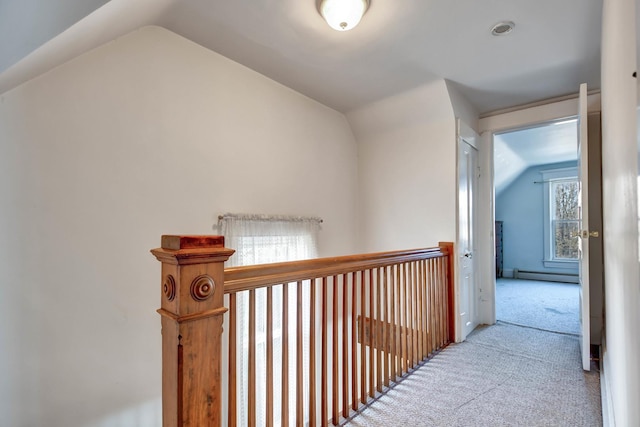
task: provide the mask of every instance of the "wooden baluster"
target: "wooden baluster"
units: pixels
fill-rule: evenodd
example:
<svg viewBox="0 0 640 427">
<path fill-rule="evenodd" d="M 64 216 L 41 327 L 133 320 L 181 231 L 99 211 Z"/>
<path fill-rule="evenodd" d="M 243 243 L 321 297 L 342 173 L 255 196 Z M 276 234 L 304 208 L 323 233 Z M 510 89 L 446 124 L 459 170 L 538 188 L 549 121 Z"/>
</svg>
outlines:
<svg viewBox="0 0 640 427">
<path fill-rule="evenodd" d="M 351 322 L 351 377 L 352 381 L 351 394 L 352 408 L 355 412 L 358 408 L 358 377 L 357 354 L 357 275 L 355 271 L 351 275 L 352 292 L 351 297 L 351 314 L 350 318 Z"/>
<path fill-rule="evenodd" d="M 421 286 L 421 280 L 422 276 L 421 271 L 421 264 L 420 260 L 415 262 L 416 276 L 416 308 L 417 306 L 416 315 L 416 332 L 417 336 L 416 355 L 417 363 L 421 363 L 423 356 L 423 341 L 422 337 L 423 327 L 422 323 L 423 319 L 423 308 Z"/>
<path fill-rule="evenodd" d="M 222 401 L 221 367 L 223 315 L 227 310 L 224 306 L 224 263 L 234 251 L 224 247 L 224 238 L 220 236 L 162 236 L 161 248 L 152 250 L 153 255 L 162 263 L 161 286 L 161 307 L 158 311 L 161 316 L 162 332 L 162 402 L 163 426 L 170 427 L 187 423 L 200 426 L 221 425 Z M 198 375 L 188 375 L 196 371 Z"/>
<path fill-rule="evenodd" d="M 383 294 L 384 298 L 383 309 L 383 315 L 384 319 L 383 328 L 383 355 L 384 359 L 383 374 L 384 385 L 389 388 L 390 368 L 390 364 L 389 360 L 390 356 L 389 347 L 390 349 L 390 326 L 391 324 L 389 318 L 389 298 L 388 267 L 382 267 L 383 283 Z"/>
<path fill-rule="evenodd" d="M 316 285 L 316 279 L 311 279 L 309 284 L 310 288 L 310 307 L 309 314 L 310 318 L 309 333 L 309 396 L 309 427 L 316 427 L 316 366 Z"/>
<path fill-rule="evenodd" d="M 419 326 L 418 319 L 418 311 L 420 306 L 418 303 L 418 264 L 415 262 L 411 262 L 411 271 L 413 279 L 411 280 L 412 284 L 411 284 L 413 295 L 413 366 L 417 365 L 419 360 L 418 355 L 419 348 L 418 337 Z"/>
<path fill-rule="evenodd" d="M 440 346 L 443 347 L 447 340 L 447 302 L 446 297 L 447 293 L 446 284 L 447 277 L 446 270 L 446 266 L 445 259 L 441 257 L 442 273 L 440 282 L 441 296 L 441 314 L 442 332 Z"/>
<path fill-rule="evenodd" d="M 424 282 L 423 287 L 424 313 L 424 349 L 425 357 L 429 357 L 430 349 L 430 307 L 429 284 L 429 260 L 424 260 Z"/>
<path fill-rule="evenodd" d="M 408 288 L 407 292 L 409 297 L 408 303 L 409 317 L 408 321 L 409 333 L 409 345 L 408 360 L 408 364 L 411 370 L 413 369 L 414 365 L 414 330 L 415 330 L 414 323 L 414 317 L 415 313 L 414 306 L 415 296 L 413 292 L 413 266 L 411 262 L 407 263 L 408 275 L 407 284 Z"/>
<path fill-rule="evenodd" d="M 273 384 L 274 380 L 273 371 L 273 311 L 273 289 L 270 285 L 267 289 L 266 316 L 266 381 L 266 427 L 273 427 L 274 417 L 274 409 Z"/>
<path fill-rule="evenodd" d="M 435 322 L 435 304 L 434 306 L 435 296 L 433 292 L 435 261 L 436 260 L 430 258 L 429 263 L 429 354 L 433 353 L 435 350 L 435 332 L 434 328 Z"/>
<path fill-rule="evenodd" d="M 405 368 L 405 373 L 408 373 L 411 367 L 410 361 L 411 345 L 411 326 L 410 322 L 411 316 L 410 304 L 411 304 L 410 286 L 408 276 L 409 278 L 409 268 L 408 263 L 403 264 L 404 282 L 403 280 L 404 288 L 403 290 L 405 299 L 404 303 L 405 343 L 406 348 L 404 352 Z"/>
<path fill-rule="evenodd" d="M 445 323 L 444 314 L 445 307 L 444 307 L 442 283 L 444 278 L 443 275 L 443 267 L 442 258 L 438 258 L 439 264 L 439 273 L 437 282 L 438 296 L 438 318 L 439 329 L 438 344 L 438 348 L 441 348 L 443 343 Z"/>
<path fill-rule="evenodd" d="M 420 269 L 422 272 L 422 279 L 420 282 L 420 292 L 422 295 L 422 360 L 426 359 L 429 354 L 429 350 L 427 348 L 427 303 L 427 260 L 423 259 L 420 263 Z"/>
<path fill-rule="evenodd" d="M 383 356 L 382 348 L 383 344 L 382 323 L 382 318 L 381 301 L 382 295 L 381 291 L 380 268 L 376 269 L 376 326 L 375 330 L 376 336 L 376 346 L 377 350 L 376 365 L 376 382 L 377 386 L 376 388 L 378 392 L 382 392 L 382 375 L 383 361 L 382 354 Z"/>
<path fill-rule="evenodd" d="M 405 303 L 404 278 L 404 264 L 398 264 L 398 277 L 399 281 L 398 286 L 398 294 L 399 306 L 398 315 L 399 337 L 399 353 L 400 377 L 403 377 L 406 367 L 405 359 L 406 353 L 406 346 L 405 335 L 406 331 L 405 324 Z"/>
<path fill-rule="evenodd" d="M 389 341 L 390 363 L 390 380 L 394 382 L 396 381 L 396 348 L 395 350 L 396 342 L 396 327 L 397 323 L 395 317 L 395 285 L 394 266 L 390 266 L 388 271 L 389 277 L 389 322 L 390 328 Z"/>
<path fill-rule="evenodd" d="M 447 324 L 448 326 L 447 311 L 447 281 L 446 262 L 445 258 L 442 258 L 443 262 L 442 261 L 443 266 L 442 289 L 442 309 L 443 327 L 442 346 L 445 346 L 447 342 L 448 331 Z"/>
<path fill-rule="evenodd" d="M 418 260 L 413 262 L 414 277 L 414 281 L 413 286 L 415 298 L 415 310 L 414 314 L 415 324 L 415 349 L 414 354 L 416 367 L 420 363 L 421 359 L 420 355 L 421 353 L 421 309 L 419 280 L 420 274 Z"/>
<path fill-rule="evenodd" d="M 411 313 L 411 301 L 410 284 L 409 280 L 410 274 L 409 267 L 408 263 L 404 263 L 404 279 L 405 309 L 405 343 L 406 349 L 404 353 L 405 363 L 405 373 L 408 373 L 411 367 L 410 358 L 411 360 Z"/>
<path fill-rule="evenodd" d="M 405 335 L 406 331 L 405 322 L 406 300 L 406 296 L 404 286 L 404 264 L 398 264 L 399 276 L 399 309 L 398 313 L 400 334 L 399 348 L 400 364 L 400 377 L 403 376 L 406 369 L 406 337 Z"/>
<path fill-rule="evenodd" d="M 282 384 L 282 392 L 281 413 L 282 425 L 286 427 L 289 426 L 289 312 L 288 283 L 284 283 L 282 286 L 282 368 L 281 372 Z"/>
<path fill-rule="evenodd" d="M 422 290 L 422 261 L 416 261 L 416 305 L 418 308 L 417 312 L 418 316 L 417 321 L 416 332 L 418 336 L 417 343 L 418 341 L 417 355 L 418 363 L 421 363 L 424 358 L 424 342 L 422 339 L 422 333 L 423 329 L 422 325 L 424 309 Z"/>
<path fill-rule="evenodd" d="M 360 288 L 361 292 L 360 305 L 360 323 L 359 327 L 360 345 L 361 373 L 360 375 L 361 383 L 360 399 L 362 404 L 366 404 L 367 400 L 367 370 L 366 347 L 365 327 L 366 317 L 366 299 L 365 276 L 365 271 L 360 271 Z"/>
<path fill-rule="evenodd" d="M 229 294 L 229 350 L 229 372 L 228 379 L 229 383 L 228 398 L 228 423 L 230 427 L 235 427 L 237 423 L 237 339 L 237 308 L 236 293 Z"/>
<path fill-rule="evenodd" d="M 442 295 L 442 338 L 441 347 L 445 345 L 447 341 L 447 290 L 446 286 L 447 280 L 447 276 L 445 262 L 444 258 L 440 258 L 442 259 L 442 277 L 440 280 L 440 287 Z"/>
<path fill-rule="evenodd" d="M 431 350 L 431 327 L 432 323 L 431 316 L 431 306 L 430 285 L 431 281 L 430 274 L 430 267 L 431 259 L 427 259 L 429 260 L 425 260 L 425 299 L 426 311 L 425 315 L 426 319 L 426 338 L 425 349 L 427 357 L 429 357 Z"/>
<path fill-rule="evenodd" d="M 412 355 L 413 353 L 413 326 L 412 322 L 413 318 L 413 302 L 411 272 L 411 266 L 409 262 L 407 262 L 406 267 L 406 273 L 407 277 L 406 280 L 407 302 L 407 348 L 408 346 L 407 355 L 407 371 L 410 371 L 413 367 Z"/>
<path fill-rule="evenodd" d="M 433 298 L 434 320 L 433 327 L 434 337 L 433 341 L 434 345 L 434 351 L 438 350 L 438 345 L 440 332 L 439 309 L 439 295 L 438 291 L 439 273 L 439 258 L 435 258 L 433 266 L 433 281 L 432 285 L 433 289 Z"/>
<path fill-rule="evenodd" d="M 296 333 L 297 331 L 296 346 L 296 425 L 302 425 L 304 421 L 304 374 L 303 351 L 304 344 L 303 339 L 303 290 L 302 281 L 297 281 L 297 302 L 296 306 L 297 312 Z"/>
<path fill-rule="evenodd" d="M 342 413 L 344 418 L 349 417 L 349 348 L 348 325 L 348 276 L 344 273 L 342 276 Z"/>
<path fill-rule="evenodd" d="M 424 261 L 424 319 L 424 345 L 425 356 L 428 357 L 431 352 L 431 307 L 431 297 L 429 294 L 429 281 L 430 283 L 429 274 L 429 262 L 432 261 L 428 259 Z"/>
<path fill-rule="evenodd" d="M 439 305 L 438 297 L 437 286 L 439 278 L 439 259 L 435 258 L 433 266 L 433 281 L 432 285 L 433 301 L 433 308 L 434 312 L 433 319 L 434 319 L 433 326 L 434 339 L 433 337 L 434 352 L 438 349 L 439 329 L 439 310 L 438 303 Z"/>
<path fill-rule="evenodd" d="M 339 360 L 338 319 L 339 321 L 338 310 L 339 307 L 338 302 L 339 291 L 338 286 L 338 275 L 333 276 L 333 301 L 332 308 L 333 312 L 332 335 L 332 383 L 333 387 L 332 404 L 332 421 L 334 425 L 338 425 L 340 416 L 339 413 Z"/>
<path fill-rule="evenodd" d="M 412 307 L 413 299 L 412 291 L 411 270 L 411 265 L 407 261 L 406 266 L 406 281 L 407 303 L 407 371 L 412 370 L 413 366 L 412 360 L 413 348 L 413 327 L 412 323 L 413 315 L 413 305 Z"/>
<path fill-rule="evenodd" d="M 401 269 L 400 265 L 394 265 L 395 275 L 395 343 L 394 347 L 395 355 L 395 364 L 396 378 L 400 378 L 402 376 L 401 351 L 401 307 L 400 303 L 401 301 L 401 275 Z"/>
<path fill-rule="evenodd" d="M 249 305 L 248 328 L 248 340 L 249 344 L 248 351 L 248 400 L 247 404 L 248 408 L 248 423 L 249 427 L 254 427 L 256 424 L 256 338 L 256 301 L 255 290 L 253 289 L 249 291 Z"/>
<path fill-rule="evenodd" d="M 328 302 L 327 287 L 328 289 L 327 277 L 322 277 L 322 310 L 321 353 L 321 411 L 320 415 L 321 419 L 321 426 L 326 426 L 326 421 L 329 417 L 328 404 L 328 335 Z"/>
<path fill-rule="evenodd" d="M 421 327 L 420 322 L 421 316 L 420 314 L 421 308 L 419 286 L 419 262 L 415 261 L 413 262 L 414 268 L 414 281 L 415 309 L 415 360 L 416 366 L 421 360 L 420 356 L 421 352 Z"/>
<path fill-rule="evenodd" d="M 374 375 L 375 369 L 374 358 L 375 338 L 374 309 L 374 299 L 373 276 L 373 270 L 369 270 L 368 279 L 369 303 L 369 307 L 368 311 L 369 317 L 369 370 L 368 374 L 369 380 L 369 396 L 372 398 L 376 397 L 374 388 L 375 386 Z"/>
</svg>

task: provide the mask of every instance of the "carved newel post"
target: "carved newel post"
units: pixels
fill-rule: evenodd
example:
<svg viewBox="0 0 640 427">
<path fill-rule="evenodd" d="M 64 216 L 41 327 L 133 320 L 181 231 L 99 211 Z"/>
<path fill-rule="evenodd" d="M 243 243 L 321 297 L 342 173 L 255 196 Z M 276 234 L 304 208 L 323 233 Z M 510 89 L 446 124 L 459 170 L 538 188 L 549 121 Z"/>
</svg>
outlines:
<svg viewBox="0 0 640 427">
<path fill-rule="evenodd" d="M 221 336 L 223 328 L 223 315 L 227 310 L 223 305 L 224 287 L 224 263 L 235 251 L 224 247 L 224 238 L 220 236 L 162 236 L 162 247 L 151 251 L 162 264 L 161 307 L 158 311 L 161 315 L 162 329 L 162 381 L 163 427 L 216 427 L 221 425 L 222 390 L 221 381 Z"/>
</svg>

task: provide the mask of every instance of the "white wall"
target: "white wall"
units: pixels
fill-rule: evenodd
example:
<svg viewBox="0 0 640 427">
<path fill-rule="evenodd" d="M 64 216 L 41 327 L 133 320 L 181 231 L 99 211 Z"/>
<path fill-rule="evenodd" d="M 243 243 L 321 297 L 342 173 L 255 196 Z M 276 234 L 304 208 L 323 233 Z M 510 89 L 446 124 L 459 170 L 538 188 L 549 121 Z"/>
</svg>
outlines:
<svg viewBox="0 0 640 427">
<path fill-rule="evenodd" d="M 605 402 L 605 407 L 612 406 L 609 421 L 618 426 L 640 425 L 640 408 L 638 401 L 640 394 L 640 269 L 638 262 L 638 237 L 637 175 L 638 171 L 636 111 L 637 103 L 637 79 L 631 75 L 637 70 L 635 4 L 633 0 L 605 0 L 603 6 L 602 55 L 602 144 L 604 269 L 605 273 L 605 328 L 606 351 L 604 355 L 604 366 L 610 402 Z"/>
<path fill-rule="evenodd" d="M 357 165 L 356 144 L 344 116 L 225 58 L 158 27 L 147 27 L 100 47 L 0 97 L 0 269 L 2 273 L 0 305 L 0 426 L 159 426 L 160 368 L 160 317 L 154 312 L 159 305 L 160 264 L 147 252 L 158 245 L 161 233 L 211 233 L 217 214 L 227 211 L 323 216 L 320 249 L 323 256 L 355 252 Z"/>
<path fill-rule="evenodd" d="M 445 81 L 439 80 L 413 90 L 381 100 L 347 114 L 358 143 L 358 160 L 360 199 L 360 215 L 359 240 L 363 252 L 436 246 L 439 241 L 454 241 L 456 234 L 456 152 L 455 121 Z"/>
<path fill-rule="evenodd" d="M 480 170 L 480 177 L 478 181 L 476 215 L 474 264 L 476 283 L 476 288 L 473 294 L 477 301 L 475 313 L 478 318 L 474 320 L 479 324 L 495 324 L 495 268 L 494 217 L 493 198 L 494 194 L 493 175 L 493 140 L 486 135 L 477 135 L 475 140 L 478 151 L 478 166 Z M 479 115 L 477 111 L 459 91 L 454 83 L 447 81 L 447 87 L 455 116 L 479 134 Z"/>
</svg>

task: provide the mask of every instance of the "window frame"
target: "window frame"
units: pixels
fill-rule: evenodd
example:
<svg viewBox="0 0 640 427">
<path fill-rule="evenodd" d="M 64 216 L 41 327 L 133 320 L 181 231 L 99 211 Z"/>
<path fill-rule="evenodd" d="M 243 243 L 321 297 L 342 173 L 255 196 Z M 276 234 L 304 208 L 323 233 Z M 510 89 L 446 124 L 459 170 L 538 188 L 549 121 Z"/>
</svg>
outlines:
<svg viewBox="0 0 640 427">
<path fill-rule="evenodd" d="M 578 181 L 578 186 L 579 183 L 577 167 L 567 167 L 540 171 L 542 176 L 543 188 L 543 231 L 544 251 L 543 266 L 549 268 L 577 268 L 579 264 L 579 259 L 572 259 L 554 258 L 554 246 L 552 219 L 552 210 L 554 205 L 551 199 L 552 194 L 551 189 L 551 184 L 555 182 L 568 181 Z"/>
</svg>

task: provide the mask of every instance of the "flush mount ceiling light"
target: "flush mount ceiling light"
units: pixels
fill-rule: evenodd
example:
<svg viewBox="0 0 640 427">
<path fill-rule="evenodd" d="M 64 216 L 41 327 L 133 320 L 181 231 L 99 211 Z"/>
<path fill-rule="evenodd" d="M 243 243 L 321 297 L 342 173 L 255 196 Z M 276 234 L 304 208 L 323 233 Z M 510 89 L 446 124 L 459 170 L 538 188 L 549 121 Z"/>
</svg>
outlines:
<svg viewBox="0 0 640 427">
<path fill-rule="evenodd" d="M 511 21 L 503 21 L 494 25 L 491 30 L 491 34 L 495 36 L 500 36 L 508 34 L 512 32 L 515 26 L 515 24 Z"/>
<path fill-rule="evenodd" d="M 338 31 L 346 31 L 351 29 L 358 25 L 362 17 L 369 7 L 369 0 L 318 0 L 317 6 L 320 13 L 330 27 Z"/>
</svg>

